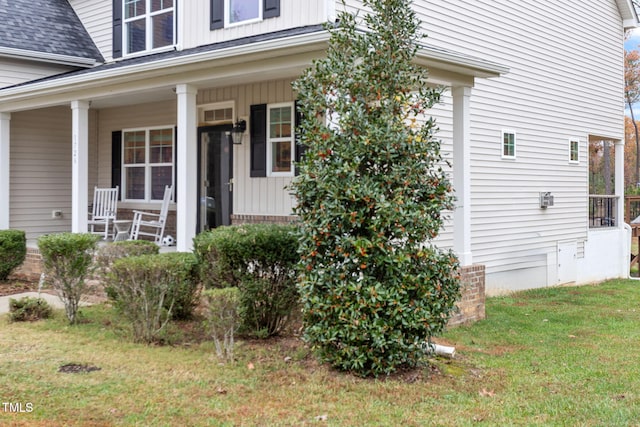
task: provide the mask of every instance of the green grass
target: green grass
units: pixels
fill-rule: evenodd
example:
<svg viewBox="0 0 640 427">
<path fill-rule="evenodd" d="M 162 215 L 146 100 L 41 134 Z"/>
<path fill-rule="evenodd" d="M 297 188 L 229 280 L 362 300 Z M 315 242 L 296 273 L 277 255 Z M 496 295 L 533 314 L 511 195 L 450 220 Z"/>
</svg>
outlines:
<svg viewBox="0 0 640 427">
<path fill-rule="evenodd" d="M 451 329 L 439 342 L 457 346 L 456 360 L 433 359 L 430 367 L 377 380 L 354 378 L 319 365 L 296 339 L 242 342 L 237 346 L 235 363 L 219 364 L 212 342 L 185 342 L 171 346 L 148 346 L 131 343 L 126 328 L 109 307 L 99 306 L 84 310 L 86 323 L 68 327 L 61 311 L 53 319 L 31 323 L 10 323 L 0 317 L 0 425 L 213 425 L 432 425 L 453 426 L 490 425 L 617 426 L 638 425 L 640 413 L 640 281 L 610 281 L 602 285 L 529 291 L 487 300 L 487 319 L 473 325 Z M 67 363 L 84 363 L 101 367 L 99 371 L 82 374 L 59 374 L 58 367 Z M 2 402 L 32 403 L 34 410 L 28 414 L 3 412 Z M 326 414 L 326 422 L 315 419 Z"/>
</svg>

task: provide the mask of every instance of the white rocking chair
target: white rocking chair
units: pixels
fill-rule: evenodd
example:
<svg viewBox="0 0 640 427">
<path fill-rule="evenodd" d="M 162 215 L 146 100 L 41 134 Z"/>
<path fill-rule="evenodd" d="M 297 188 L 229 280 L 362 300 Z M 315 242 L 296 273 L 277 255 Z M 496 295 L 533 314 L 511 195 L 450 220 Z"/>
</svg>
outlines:
<svg viewBox="0 0 640 427">
<path fill-rule="evenodd" d="M 172 190 L 172 186 L 165 186 L 165 190 L 160 213 L 153 213 L 134 210 L 134 215 L 131 233 L 131 240 L 138 240 L 138 236 L 149 236 L 153 237 L 156 244 L 161 245 L 163 237 L 170 200 L 171 200 Z M 141 231 L 141 226 L 152 230 L 154 231 Z"/>
<path fill-rule="evenodd" d="M 95 234 L 103 234 L 105 240 L 113 236 L 113 232 L 110 232 L 114 221 L 116 220 L 118 195 L 119 187 L 117 186 L 114 188 L 101 188 L 95 187 L 94 192 L 94 197 L 91 214 L 87 224 L 90 228 L 89 232 Z M 103 231 L 96 230 L 96 226 L 100 226 L 103 227 Z"/>
</svg>

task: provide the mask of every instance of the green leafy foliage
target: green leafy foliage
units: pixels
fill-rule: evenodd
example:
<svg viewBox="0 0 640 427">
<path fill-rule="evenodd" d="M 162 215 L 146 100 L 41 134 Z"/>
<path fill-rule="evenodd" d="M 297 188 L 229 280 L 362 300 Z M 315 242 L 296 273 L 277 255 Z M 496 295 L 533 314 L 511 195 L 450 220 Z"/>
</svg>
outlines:
<svg viewBox="0 0 640 427">
<path fill-rule="evenodd" d="M 41 298 L 24 297 L 19 299 L 9 299 L 9 319 L 11 322 L 28 321 L 34 321 L 51 317 L 52 313 L 52 308 L 47 302 L 47 301 Z"/>
<path fill-rule="evenodd" d="M 25 232 L 20 230 L 0 230 L 0 280 L 6 280 L 10 273 L 17 267 L 23 263 L 26 255 L 26 241 Z"/>
<path fill-rule="evenodd" d="M 77 315 L 81 298 L 87 290 L 86 279 L 92 273 L 93 265 L 93 259 L 99 237 L 88 233 L 60 233 L 41 236 L 38 240 L 38 245 L 42 255 L 45 277 L 45 282 L 55 289 L 65 306 L 66 314 L 70 323 L 74 325 L 77 321 Z"/>
<path fill-rule="evenodd" d="M 172 319 L 177 320 L 184 320 L 191 319 L 200 300 L 200 291 L 201 287 L 198 277 L 198 261 L 194 254 L 190 253 L 185 253 L 176 252 L 172 253 L 164 253 L 157 256 L 165 258 L 174 265 L 174 282 L 171 287 L 172 298 L 174 302 L 172 314 Z"/>
<path fill-rule="evenodd" d="M 209 289 L 204 291 L 203 295 L 206 308 L 205 314 L 206 318 L 205 327 L 214 340 L 218 357 L 225 360 L 233 361 L 234 340 L 235 332 L 238 328 L 241 315 L 241 296 L 238 288 L 222 288 L 220 289 Z"/>
<path fill-rule="evenodd" d="M 427 71 L 414 64 L 419 36 L 419 22 L 408 0 L 362 1 L 373 11 L 360 22 L 350 13 L 341 13 L 339 27 L 332 30 L 327 57 L 314 63 L 293 86 L 299 95 L 303 119 L 299 131 L 301 144 L 308 148 L 299 166 L 301 173 L 291 186 L 299 202 L 295 210 L 302 221 L 300 248 L 300 290 L 304 313 L 306 339 L 315 347 L 322 358 L 338 368 L 365 376 L 391 373 L 399 367 L 416 365 L 423 356 L 420 343 L 441 332 L 455 308 L 454 304 L 460 293 L 456 258 L 452 253 L 436 249 L 429 243 L 438 234 L 443 222 L 442 212 L 453 207 L 452 188 L 443 170 L 439 141 L 435 138 L 436 122 L 425 114 L 440 98 L 441 90 L 427 86 Z"/>
<path fill-rule="evenodd" d="M 148 343 L 160 341 L 168 323 L 172 318 L 173 311 L 180 309 L 187 311 L 191 308 L 187 303 L 196 298 L 190 295 L 187 299 L 184 294 L 187 289 L 192 289 L 195 266 L 195 259 L 189 254 L 161 254 L 157 255 L 143 255 L 117 259 L 112 265 L 106 280 L 107 286 L 112 290 L 110 294 L 115 296 L 114 305 L 131 323 L 135 340 Z M 181 308 L 177 308 L 180 304 L 184 304 Z"/>
<path fill-rule="evenodd" d="M 142 240 L 128 240 L 126 241 L 118 241 L 103 246 L 99 248 L 95 258 L 96 263 L 101 273 L 104 274 L 108 271 L 111 264 L 117 259 L 125 257 L 145 255 L 159 254 L 159 247 L 154 242 Z"/>
<path fill-rule="evenodd" d="M 237 287 L 241 291 L 242 311 L 242 332 L 264 337 L 276 334 L 284 327 L 298 301 L 298 295 L 296 287 L 296 265 L 298 261 L 296 227 L 271 224 L 253 224 L 240 226 L 222 227 L 197 235 L 194 241 L 194 251 L 198 257 L 201 268 L 201 279 L 207 288 Z"/>
</svg>

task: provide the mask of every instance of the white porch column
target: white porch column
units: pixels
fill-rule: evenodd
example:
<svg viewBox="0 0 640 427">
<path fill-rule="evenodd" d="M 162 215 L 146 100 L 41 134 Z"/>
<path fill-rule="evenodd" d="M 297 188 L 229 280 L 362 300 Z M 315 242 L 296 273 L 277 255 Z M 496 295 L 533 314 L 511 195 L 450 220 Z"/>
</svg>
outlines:
<svg viewBox="0 0 640 427">
<path fill-rule="evenodd" d="M 0 229 L 8 229 L 10 225 L 10 140 L 10 121 L 11 115 L 8 113 L 0 113 Z"/>
<path fill-rule="evenodd" d="M 86 233 L 88 229 L 88 149 L 88 118 L 89 102 L 85 101 L 74 101 L 71 103 L 72 115 L 72 210 L 71 214 L 72 230 L 73 233 Z"/>
<path fill-rule="evenodd" d="M 453 105 L 453 184 L 457 200 L 454 215 L 454 250 L 458 256 L 461 266 L 467 266 L 472 264 L 471 240 L 471 203 L 470 138 L 470 107 L 471 87 L 465 86 L 452 87 Z"/>
<path fill-rule="evenodd" d="M 177 102 L 177 182 L 176 241 L 177 250 L 181 252 L 190 252 L 192 248 L 192 241 L 196 234 L 197 216 L 197 190 L 198 186 L 197 177 L 197 120 L 196 99 L 197 89 L 191 85 L 181 84 L 176 86 Z"/>
<path fill-rule="evenodd" d="M 615 176 L 614 180 L 615 184 L 615 194 L 618 200 L 617 205 L 617 211 L 616 215 L 617 221 L 616 225 L 620 228 L 623 227 L 624 217 L 624 203 L 625 205 L 624 193 L 624 141 L 619 140 L 614 142 L 615 152 Z"/>
</svg>

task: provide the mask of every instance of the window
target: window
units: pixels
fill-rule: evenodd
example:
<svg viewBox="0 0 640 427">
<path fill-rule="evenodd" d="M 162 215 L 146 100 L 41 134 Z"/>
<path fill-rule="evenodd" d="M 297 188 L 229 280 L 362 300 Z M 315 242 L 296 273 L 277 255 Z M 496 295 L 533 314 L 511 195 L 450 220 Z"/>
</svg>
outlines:
<svg viewBox="0 0 640 427">
<path fill-rule="evenodd" d="M 569 143 L 569 151 L 570 149 L 569 159 L 570 163 L 578 163 L 579 161 L 579 140 L 577 139 L 571 139 Z"/>
<path fill-rule="evenodd" d="M 174 133 L 174 127 L 127 130 L 122 131 L 123 190 L 125 199 L 142 201 L 163 200 L 165 185 L 173 185 Z"/>
<path fill-rule="evenodd" d="M 211 0 L 211 30 L 237 25 L 260 21 L 266 19 L 280 16 L 280 0 Z"/>
<path fill-rule="evenodd" d="M 226 26 L 233 24 L 244 23 L 248 21 L 252 21 L 261 20 L 262 10 L 262 0 L 225 0 L 225 9 L 227 12 L 225 17 L 225 21 Z"/>
<path fill-rule="evenodd" d="M 267 121 L 267 152 L 269 176 L 291 176 L 293 173 L 292 161 L 294 150 L 294 103 L 285 103 L 283 104 L 272 104 L 268 105 Z"/>
<path fill-rule="evenodd" d="M 502 158 L 515 158 L 516 154 L 516 136 L 515 132 L 507 131 L 502 131 Z"/>
<path fill-rule="evenodd" d="M 123 36 L 124 55 L 142 52 L 172 46 L 175 44 L 174 6 L 174 0 L 123 0 L 123 24 L 122 28 Z"/>
</svg>

